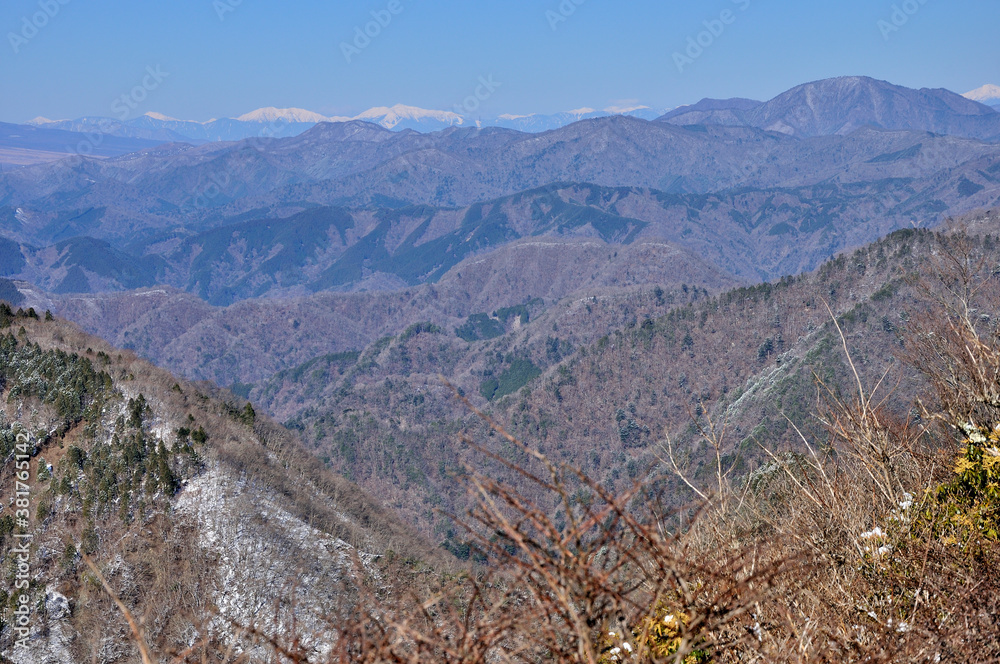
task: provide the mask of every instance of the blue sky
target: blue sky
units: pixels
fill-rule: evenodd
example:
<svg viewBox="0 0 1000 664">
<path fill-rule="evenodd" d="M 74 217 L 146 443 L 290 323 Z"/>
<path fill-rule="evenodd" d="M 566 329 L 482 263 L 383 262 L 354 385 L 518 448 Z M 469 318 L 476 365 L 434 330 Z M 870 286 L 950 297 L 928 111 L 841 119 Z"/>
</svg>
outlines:
<svg viewBox="0 0 1000 664">
<path fill-rule="evenodd" d="M 365 0 L 349 2 L 237 0 L 4 0 L 0 9 L 0 121 L 19 122 L 41 115 L 56 119 L 93 115 L 113 116 L 112 103 L 146 81 L 148 88 L 134 114 L 150 111 L 193 120 L 235 116 L 262 106 L 300 107 L 331 115 L 353 115 L 372 106 L 400 103 L 449 110 L 475 91 L 479 77 L 491 77 L 501 85 L 482 104 L 480 114 L 547 112 L 639 102 L 657 108 L 670 108 L 708 96 L 769 98 L 797 84 L 830 76 L 864 74 L 912 87 L 944 87 L 960 92 L 1000 81 L 1000 3 L 996 0 L 941 0 L 804 2 L 785 0 L 561 0 L 530 0 Z M 341 48 L 373 18 L 371 11 L 392 19 L 349 63 Z M 674 58 L 706 29 L 705 20 L 719 35 L 700 35 L 707 47 L 680 71 Z M 898 29 L 884 35 L 878 24 L 891 25 L 895 4 Z M 164 73 L 159 81 L 148 78 L 147 67 Z"/>
</svg>

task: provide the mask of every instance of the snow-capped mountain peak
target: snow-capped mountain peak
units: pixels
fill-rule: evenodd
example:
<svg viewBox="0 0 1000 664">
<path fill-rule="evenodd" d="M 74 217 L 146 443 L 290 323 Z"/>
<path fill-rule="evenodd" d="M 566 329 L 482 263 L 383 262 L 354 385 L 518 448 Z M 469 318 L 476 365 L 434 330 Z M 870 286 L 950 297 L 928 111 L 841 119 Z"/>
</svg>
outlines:
<svg viewBox="0 0 1000 664">
<path fill-rule="evenodd" d="M 156 140 L 233 141 L 261 135 L 262 126 L 268 126 L 268 135 L 281 138 L 295 136 L 317 123 L 366 121 L 390 130 L 414 130 L 420 132 L 433 132 L 455 127 L 477 127 L 494 126 L 530 132 L 548 131 L 579 120 L 622 114 L 650 120 L 661 114 L 633 100 L 621 100 L 602 110 L 586 107 L 554 114 L 529 113 L 525 114 L 508 113 L 494 117 L 471 117 L 458 112 L 428 109 L 400 104 L 372 108 L 352 117 L 330 117 L 301 108 L 264 107 L 234 118 L 203 121 L 184 121 L 152 111 L 123 123 L 115 123 L 115 130 L 128 137 Z M 76 120 L 52 120 L 39 116 L 27 124 L 71 131 L 86 131 L 102 126 L 100 118 L 80 118 Z"/>
<path fill-rule="evenodd" d="M 995 104 L 1000 102 L 1000 86 L 992 84 L 987 84 L 977 89 L 966 93 L 963 96 L 971 100 L 983 103 L 991 103 Z"/>
<path fill-rule="evenodd" d="M 353 118 L 359 120 L 373 121 L 388 129 L 392 129 L 404 121 L 421 122 L 431 122 L 442 123 L 446 125 L 461 125 L 465 122 L 462 116 L 454 112 L 430 110 L 398 104 L 391 107 L 376 107 L 368 110 Z"/>
<path fill-rule="evenodd" d="M 171 117 L 155 112 L 148 112 L 143 115 L 154 120 L 166 122 L 179 122 L 179 120 L 175 118 Z"/>
<path fill-rule="evenodd" d="M 296 108 L 281 109 L 273 107 L 265 107 L 240 116 L 236 120 L 244 122 L 266 123 L 281 120 L 291 123 L 317 123 L 330 121 L 331 118 L 307 110 Z"/>
<path fill-rule="evenodd" d="M 650 107 L 645 105 L 613 105 L 615 106 L 610 106 L 604 109 L 605 112 L 612 114 L 627 114 L 650 109 Z"/>
</svg>

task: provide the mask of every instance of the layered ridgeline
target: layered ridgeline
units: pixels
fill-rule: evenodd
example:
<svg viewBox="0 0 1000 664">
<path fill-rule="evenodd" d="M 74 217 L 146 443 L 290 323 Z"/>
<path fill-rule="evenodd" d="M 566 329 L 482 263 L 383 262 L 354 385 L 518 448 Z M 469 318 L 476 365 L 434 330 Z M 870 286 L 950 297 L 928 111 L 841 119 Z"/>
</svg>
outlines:
<svg viewBox="0 0 1000 664">
<path fill-rule="evenodd" d="M 585 237 L 618 244 L 664 238 L 745 279 L 764 279 L 815 267 L 822 258 L 853 244 L 870 241 L 892 228 L 939 223 L 947 215 L 997 205 L 998 144 L 916 130 L 919 125 L 890 129 L 863 124 L 844 134 L 798 136 L 761 128 L 698 124 L 681 126 L 626 117 L 587 120 L 538 135 L 499 129 L 451 129 L 431 134 L 393 132 L 369 123 L 323 124 L 298 137 L 198 146 L 170 145 L 106 161 L 79 159 L 17 170 L 0 175 L 0 229 L 3 272 L 58 293 L 103 292 L 160 284 L 186 290 L 220 305 L 251 297 L 332 290 L 383 289 L 433 281 L 465 256 L 489 251 L 526 237 Z M 932 114 L 936 107 L 918 94 L 908 102 Z M 856 99 L 841 89 L 847 101 L 864 110 L 870 98 Z M 792 245 L 809 247 L 805 255 L 782 251 Z M 728 242 L 713 242 L 720 232 Z"/>
<path fill-rule="evenodd" d="M 363 121 L 396 131 L 432 132 L 453 127 L 500 127 L 529 132 L 551 131 L 578 121 L 618 115 L 653 120 L 662 113 L 646 106 L 612 107 L 602 110 L 587 108 L 555 114 L 504 114 L 495 118 L 467 117 L 452 111 L 437 111 L 396 104 L 392 107 L 376 107 L 352 117 L 328 117 L 302 109 L 262 108 L 235 118 L 214 119 L 204 122 L 182 121 L 153 112 L 128 120 L 94 117 L 55 121 L 39 116 L 25 125 L 0 125 L 0 163 L 20 165 L 54 160 L 78 153 L 101 157 L 122 153 L 121 145 L 131 145 L 134 151 L 145 145 L 178 142 L 197 145 L 209 141 L 233 141 L 266 137 L 277 138 L 294 137 L 321 123 Z M 961 96 L 946 90 L 910 89 L 866 77 L 842 77 L 801 85 L 765 103 L 747 99 L 706 100 L 671 110 L 662 118 L 682 124 L 710 124 L 759 127 L 796 135 L 824 135 L 842 133 L 867 125 L 890 129 L 904 128 L 992 140 L 1000 135 L 999 118 L 991 115 L 998 103 L 998 88 L 990 84 Z M 804 101 L 810 112 L 800 112 Z M 489 78 L 479 81 L 491 87 Z"/>
<path fill-rule="evenodd" d="M 287 423 L 331 466 L 384 498 L 393 508 L 460 551 L 462 535 L 434 510 L 441 507 L 461 513 L 468 503 L 460 479 L 470 465 L 516 484 L 518 480 L 456 441 L 462 431 L 472 431 L 496 453 L 512 461 L 521 460 L 516 448 L 481 428 L 441 382 L 440 374 L 520 437 L 558 461 L 583 469 L 610 489 L 623 490 L 637 480 L 666 472 L 667 437 L 675 442 L 679 462 L 698 478 L 711 471 L 704 442 L 698 443 L 696 422 L 707 427 L 708 418 L 726 430 L 722 453 L 740 475 L 752 472 L 760 460 L 760 444 L 776 449 L 796 443 L 798 434 L 824 435 L 813 414 L 818 395 L 849 393 L 855 383 L 837 326 L 844 332 L 854 363 L 866 385 L 881 384 L 888 409 L 904 417 L 923 384 L 919 376 L 902 368 L 896 358 L 909 320 L 927 306 L 920 280 L 933 280 L 946 247 L 964 237 L 963 231 L 907 230 L 836 258 L 813 273 L 712 295 L 700 289 L 639 289 L 590 297 L 580 294 L 547 308 L 534 303 L 477 314 L 450 328 L 420 323 L 356 352 L 321 355 L 246 389 L 255 401 Z M 968 219 L 969 243 L 990 265 L 1000 261 L 1000 218 L 994 213 Z"/>
<path fill-rule="evenodd" d="M 418 382 L 443 372 L 467 393 L 499 404 L 585 347 L 690 302 L 699 306 L 731 289 L 813 269 L 838 252 L 863 245 L 900 228 L 932 227 L 954 213 L 1000 205 L 1000 146 L 972 137 L 955 118 L 988 123 L 992 110 L 956 95 L 899 88 L 868 79 L 837 79 L 800 88 L 768 103 L 767 122 L 711 120 L 680 124 L 627 117 L 596 118 L 533 135 L 499 128 L 455 128 L 424 135 L 363 122 L 323 123 L 298 136 L 196 146 L 174 144 L 104 161 L 81 159 L 5 172 L 0 180 L 0 276 L 26 305 L 64 315 L 112 342 L 192 379 L 229 386 L 300 429 L 340 473 L 367 474 L 376 488 L 402 477 L 393 500 L 424 525 L 439 522 L 422 496 L 435 495 L 424 461 L 400 462 L 395 448 L 407 435 L 419 440 L 398 454 L 442 443 L 464 415 L 451 400 L 421 412 Z M 745 329 L 733 309 L 719 329 L 748 345 L 744 360 L 765 364 L 810 330 Z M 692 368 L 673 377 L 689 401 L 693 370 L 704 372 L 732 348 L 719 346 L 704 358 L 691 349 L 699 334 L 684 328 L 673 351 L 635 367 L 666 372 L 689 356 Z M 643 396 L 615 396 L 612 434 L 651 439 L 663 423 L 642 416 Z M 365 434 L 345 433 L 344 418 L 371 411 L 379 425 Z M 755 113 L 757 104 L 741 101 L 699 104 L 699 112 Z M 383 460 L 351 461 L 356 438 L 373 441 Z M 370 376 L 379 376 L 379 408 L 367 405 Z M 550 403 L 531 418 L 552 431 Z M 432 436 L 424 435 L 428 417 L 447 424 Z M 734 389 L 755 371 L 712 387 Z M 830 299 L 832 286 L 816 282 L 814 295 Z M 581 441 L 598 429 L 589 421 L 578 429 Z M 815 305 L 808 324 L 822 325 L 822 310 Z M 802 117 L 794 132 L 775 124 Z M 797 304 L 784 302 L 793 313 L 777 317 L 798 320 Z M 433 472 L 445 479 L 451 471 L 440 462 Z M 718 313 L 698 311 L 699 326 Z M 412 404 L 392 403 L 399 389 Z"/>
<path fill-rule="evenodd" d="M 667 432 L 675 438 L 696 472 L 703 468 L 705 449 L 693 448 L 693 419 L 707 414 L 728 427 L 724 455 L 739 460 L 739 472 L 751 472 L 759 442 L 777 447 L 795 440 L 795 427 L 814 434 L 818 426 L 812 415 L 819 377 L 835 391 L 850 384 L 847 361 L 830 311 L 846 335 L 862 377 L 875 382 L 887 368 L 898 367 L 894 355 L 911 314 L 924 306 L 915 281 L 932 275 L 941 237 L 954 239 L 959 231 L 910 230 L 897 232 L 869 246 L 842 254 L 812 273 L 734 290 L 685 284 L 678 287 L 584 288 L 558 300 L 531 299 L 514 306 L 500 306 L 487 297 L 467 303 L 473 314 L 441 316 L 449 291 L 409 291 L 375 300 L 359 295 L 317 303 L 246 303 L 232 307 L 224 318 L 207 314 L 179 340 L 168 336 L 143 338 L 144 348 L 164 364 L 192 374 L 207 369 L 232 381 L 233 388 L 300 433 L 310 449 L 336 471 L 361 484 L 435 539 L 463 552 L 461 534 L 438 510 L 462 512 L 467 501 L 461 479 L 467 462 L 505 475 L 456 441 L 461 432 L 479 427 L 440 379 L 441 374 L 479 405 L 557 460 L 580 466 L 609 486 L 621 488 L 661 466 Z M 165 295 L 149 294 L 147 310 L 131 309 L 131 299 L 98 309 L 88 300 L 77 301 L 74 315 L 84 319 L 106 318 L 109 327 L 138 313 L 149 327 L 181 325 L 184 312 Z M 996 261 L 997 216 L 993 212 L 965 218 L 974 246 Z M 352 346 L 341 335 L 335 345 L 329 336 L 348 321 L 359 327 L 376 321 L 386 332 L 376 341 Z M 903 413 L 920 385 L 919 378 L 907 374 L 890 402 Z M 484 262 L 486 289 L 498 266 Z M 500 453 L 513 453 L 500 438 L 489 437 Z M 899 375 L 891 374 L 884 385 L 894 385 Z"/>
<path fill-rule="evenodd" d="M 648 188 L 561 184 L 462 208 L 418 206 L 365 211 L 320 207 L 279 219 L 253 219 L 157 244 L 159 253 L 139 259 L 103 241 L 81 237 L 36 250 L 12 241 L 2 241 L 11 259 L 5 272 L 28 280 L 55 294 L 36 293 L 33 304 L 62 312 L 95 333 L 192 376 L 224 384 L 254 382 L 320 354 L 353 350 L 419 321 L 448 326 L 472 314 L 518 305 L 537 297 L 551 303 L 574 292 L 647 285 L 675 289 L 685 284 L 714 291 L 737 283 L 752 283 L 812 269 L 835 252 L 863 244 L 900 227 L 932 225 L 947 210 L 992 203 L 996 198 L 1000 164 L 982 156 L 962 165 L 969 177 L 936 171 L 930 191 L 913 179 L 878 180 L 848 184 L 827 183 L 781 190 L 735 190 L 720 194 L 670 194 Z M 922 159 L 920 143 L 878 161 L 873 167 Z M 87 291 L 137 287 L 156 283 L 173 285 L 117 295 L 86 296 Z M 22 209 L 22 228 L 40 229 Z M 329 291 L 370 291 L 342 297 Z"/>
<path fill-rule="evenodd" d="M 59 320 L 0 304 L 0 454 L 5 465 L 0 486 L 0 551 L 7 571 L 0 648 L 6 661 L 75 663 L 140 661 L 126 620 L 113 601 L 115 597 L 139 620 L 147 644 L 165 654 L 197 645 L 196 652 L 216 647 L 262 648 L 268 636 L 286 637 L 291 614 L 305 633 L 328 638 L 305 645 L 329 648 L 339 613 L 359 602 L 358 584 L 385 589 L 395 584 L 399 572 L 388 573 L 383 555 L 392 550 L 403 570 L 445 560 L 355 486 L 325 471 L 290 435 L 246 403 L 213 395 L 212 387 L 184 382 Z M 109 585 L 107 592 L 87 562 L 89 557 Z"/>
<path fill-rule="evenodd" d="M 397 290 L 438 282 L 465 259 L 502 252 L 517 243 L 535 239 L 551 245 L 588 241 L 623 249 L 638 245 L 660 244 L 688 257 L 644 283 L 676 284 L 697 282 L 708 269 L 748 283 L 811 269 L 837 251 L 869 241 L 899 227 L 934 224 L 942 212 L 995 201 L 1000 162 L 976 160 L 961 167 L 976 171 L 970 176 L 940 173 L 931 190 L 911 179 L 877 179 L 847 184 L 830 183 L 775 189 L 736 189 L 717 194 L 672 194 L 650 188 L 557 184 L 459 208 L 420 206 L 363 210 L 320 206 L 281 218 L 257 217 L 183 237 L 162 238 L 152 244 L 153 253 L 140 258 L 103 240 L 81 235 L 43 247 L 0 239 L 0 249 L 10 258 L 2 272 L 30 282 L 56 295 L 113 291 L 163 285 L 193 293 L 210 304 L 222 306 L 257 297 L 279 298 L 328 291 Z M 10 224 L 53 236 L 68 232 L 40 229 L 23 209 Z M 72 223 L 100 225 L 101 211 L 90 211 Z M 545 296 L 544 292 L 527 291 L 524 295 Z M 500 292 L 510 302 L 515 292 Z"/>
<path fill-rule="evenodd" d="M 536 136 L 505 130 L 453 129 L 426 135 L 392 132 L 369 124 L 321 125 L 296 138 L 196 146 L 171 145 L 105 161 L 82 159 L 9 171 L 0 176 L 0 206 L 4 207 L 4 234 L 20 232 L 22 240 L 39 246 L 81 234 L 140 249 L 169 231 L 195 233 L 247 214 L 281 219 L 308 206 L 397 207 L 408 204 L 463 206 L 559 182 L 591 183 L 606 186 L 642 186 L 674 193 L 708 193 L 734 188 L 762 189 L 805 186 L 831 180 L 843 184 L 897 178 L 913 179 L 921 190 L 937 191 L 933 178 L 982 157 L 997 157 L 997 144 L 912 130 L 891 131 L 864 126 L 844 136 L 796 137 L 755 128 L 702 125 L 684 126 L 619 117 L 584 121 Z M 954 174 L 979 182 L 975 168 Z"/>
</svg>

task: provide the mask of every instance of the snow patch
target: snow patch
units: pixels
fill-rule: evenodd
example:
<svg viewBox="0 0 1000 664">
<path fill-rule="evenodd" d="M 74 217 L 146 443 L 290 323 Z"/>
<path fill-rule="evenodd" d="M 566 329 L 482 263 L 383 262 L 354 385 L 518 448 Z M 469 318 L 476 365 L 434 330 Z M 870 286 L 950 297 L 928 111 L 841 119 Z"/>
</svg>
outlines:
<svg viewBox="0 0 1000 664">
<path fill-rule="evenodd" d="M 375 121 L 386 129 L 392 129 L 405 120 L 421 121 L 435 121 L 454 126 L 464 124 L 464 118 L 459 114 L 448 111 L 437 111 L 398 104 L 391 107 L 375 107 L 364 112 L 353 119 L 358 120 Z"/>
<path fill-rule="evenodd" d="M 305 644 L 324 656 L 324 644 L 332 643 L 331 626 L 324 618 L 335 614 L 338 598 L 330 589 L 341 587 L 345 579 L 352 575 L 355 554 L 370 574 L 374 572 L 372 563 L 377 556 L 357 551 L 348 543 L 315 528 L 285 509 L 258 487 L 215 468 L 189 482 L 178 497 L 176 504 L 177 513 L 191 518 L 199 528 L 199 546 L 218 557 L 217 576 L 213 599 L 220 612 L 213 628 L 223 632 L 233 624 L 252 626 L 268 634 L 280 634 L 288 629 L 290 617 L 286 612 L 276 611 L 275 597 L 281 595 L 292 598 L 299 634 L 315 636 L 315 642 Z"/>
<path fill-rule="evenodd" d="M 634 105 L 630 106 L 611 106 L 604 109 L 605 112 L 613 114 L 627 114 L 642 110 L 647 110 L 651 107 L 644 105 Z"/>
<path fill-rule="evenodd" d="M 154 112 L 148 112 L 143 115 L 155 120 L 169 122 L 179 122 L 178 119 Z"/>
</svg>

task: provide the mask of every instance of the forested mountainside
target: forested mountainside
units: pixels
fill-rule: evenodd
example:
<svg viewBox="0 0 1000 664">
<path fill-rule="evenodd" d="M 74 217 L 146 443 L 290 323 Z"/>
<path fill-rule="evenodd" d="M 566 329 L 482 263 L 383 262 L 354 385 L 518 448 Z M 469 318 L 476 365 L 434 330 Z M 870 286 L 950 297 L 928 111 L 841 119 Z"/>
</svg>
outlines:
<svg viewBox="0 0 1000 664">
<path fill-rule="evenodd" d="M 714 295 L 701 291 L 638 290 L 605 297 L 573 297 L 543 310 L 529 305 L 479 314 L 450 329 L 429 323 L 386 337 L 360 351 L 319 356 L 248 389 L 252 399 L 293 427 L 324 461 L 378 495 L 439 540 L 458 535 L 435 508 L 462 511 L 466 497 L 459 481 L 471 451 L 454 441 L 474 420 L 439 378 L 443 376 L 520 437 L 529 440 L 554 459 L 581 468 L 617 490 L 661 470 L 668 435 L 691 458 L 692 472 L 706 472 L 705 448 L 691 449 L 696 423 L 708 417 L 726 429 L 725 456 L 739 460 L 739 472 L 751 472 L 761 443 L 779 447 L 794 442 L 798 429 L 813 435 L 821 429 L 812 414 L 821 382 L 835 392 L 850 388 L 848 362 L 836 328 L 841 327 L 861 377 L 873 385 L 888 371 L 882 386 L 892 408 L 904 415 L 923 383 L 912 371 L 904 372 L 895 357 L 909 319 L 925 306 L 918 280 L 931 279 L 945 247 L 963 237 L 991 261 L 997 261 L 997 213 L 972 216 L 961 228 L 938 233 L 922 230 L 900 231 L 861 249 L 843 254 L 812 273 Z M 513 453 L 500 438 L 489 438 L 498 453 Z"/>
<path fill-rule="evenodd" d="M 4 465 L 0 488 L 0 551 L 10 584 L 3 590 L 4 618 L 0 625 L 0 652 L 7 662 L 138 662 L 139 651 L 115 599 L 140 620 L 147 642 L 166 654 L 198 645 L 198 652 L 267 651 L 267 636 L 282 636 L 292 618 L 315 639 L 304 647 L 330 648 L 316 637 L 336 631 L 332 618 L 359 605 L 361 585 L 385 592 L 408 572 L 448 566 L 447 555 L 427 544 L 356 486 L 325 470 L 290 434 L 245 402 L 220 393 L 208 384 L 191 384 L 52 317 L 0 304 L 0 456 Z M 30 609 L 23 632 L 17 631 L 20 606 Z M 23 638 L 27 648 L 13 648 Z"/>
<path fill-rule="evenodd" d="M 458 536 L 448 518 L 434 510 L 460 510 L 465 497 L 458 475 L 468 450 L 454 442 L 470 416 L 438 378 L 442 374 L 474 400 L 491 408 L 519 434 L 539 436 L 568 462 L 596 469 L 596 475 L 621 487 L 658 464 L 665 432 L 691 437 L 691 415 L 704 412 L 728 421 L 730 451 L 753 452 L 760 437 L 788 442 L 794 429 L 815 430 L 809 414 L 817 392 L 815 376 L 841 384 L 846 362 L 834 338 L 828 304 L 850 336 L 863 372 L 879 373 L 892 364 L 899 332 L 919 300 L 909 282 L 931 264 L 936 232 L 911 229 L 842 255 L 812 273 L 733 291 L 723 278 L 665 287 L 644 286 L 672 269 L 662 253 L 615 253 L 609 246 L 568 255 L 560 242 L 551 249 L 515 244 L 509 251 L 538 251 L 536 256 L 466 260 L 435 285 L 383 294 L 318 295 L 299 300 L 243 302 L 218 311 L 189 296 L 152 291 L 99 298 L 87 297 L 60 301 L 66 315 L 180 373 L 227 385 L 297 431 L 323 462 L 382 497 L 439 543 Z M 632 273 L 652 264 L 654 270 L 632 281 L 626 278 L 590 282 L 569 265 L 602 265 Z M 965 221 L 980 239 L 993 229 L 995 212 L 969 216 Z M 544 295 L 507 306 L 503 288 Z M 896 404 L 905 404 L 920 382 L 902 380 Z M 549 272 L 540 276 L 524 267 L 548 262 Z"/>
<path fill-rule="evenodd" d="M 1 638 L 14 639 L 21 604 L 40 622 L 17 662 L 136 661 L 140 657 L 244 657 L 248 661 L 433 661 L 440 657 L 477 664 L 498 657 L 608 662 L 679 657 L 685 662 L 766 661 L 991 661 L 997 656 L 998 464 L 996 312 L 1000 214 L 975 214 L 938 232 L 908 229 L 836 258 L 812 273 L 716 294 L 687 287 L 540 302 L 474 315 L 452 330 L 420 322 L 359 352 L 324 356 L 251 391 L 274 411 L 312 405 L 288 421 L 333 469 L 352 477 L 470 566 L 470 574 L 439 574 L 461 569 L 374 505 L 351 483 L 324 470 L 251 405 L 208 387 L 186 383 L 35 310 L 0 308 L 0 364 L 5 404 L 1 440 L 15 469 L 4 478 L 3 553 L 10 560 L 30 540 L 29 602 L 11 593 Z"/>
<path fill-rule="evenodd" d="M 165 288 L 143 289 L 128 293 L 53 297 L 21 283 L 33 306 L 49 307 L 82 325 L 86 329 L 184 375 L 225 385 L 257 383 L 282 370 L 293 368 L 319 355 L 358 350 L 384 336 L 395 334 L 414 323 L 431 322 L 441 326 L 459 325 L 470 315 L 520 305 L 538 297 L 550 305 L 585 286 L 595 295 L 647 284 L 662 283 L 679 291 L 686 282 L 690 288 L 713 291 L 739 283 L 702 261 L 668 243 L 650 240 L 620 248 L 589 240 L 570 242 L 539 239 L 517 243 L 486 256 L 467 259 L 435 283 L 391 292 L 319 293 L 311 296 L 243 301 L 224 308 L 211 307 L 195 296 Z"/>
<path fill-rule="evenodd" d="M 8 259 L 5 272 L 58 295 L 133 289 L 160 284 L 191 292 L 210 304 L 224 306 L 249 298 L 302 296 L 321 291 L 396 290 L 438 282 L 465 259 L 482 257 L 528 239 L 569 243 L 583 239 L 623 249 L 637 243 L 664 242 L 721 273 L 751 283 L 809 270 L 842 249 L 870 241 L 900 227 L 933 223 L 942 211 L 961 209 L 972 201 L 989 201 L 1000 177 L 995 164 L 974 175 L 979 185 L 963 177 L 930 190 L 908 178 L 844 184 L 829 183 L 790 188 L 733 190 L 716 194 L 669 194 L 650 188 L 559 184 L 461 208 L 421 206 L 357 210 L 317 206 L 285 218 L 252 218 L 186 237 L 177 234 L 157 240 L 142 258 L 90 236 L 70 238 L 42 248 L 3 240 Z M 697 267 L 678 266 L 659 276 L 662 286 L 698 280 Z M 498 284 L 497 296 L 510 304 L 519 293 Z"/>
<path fill-rule="evenodd" d="M 787 441 L 789 413 L 797 426 L 809 428 L 807 403 L 816 395 L 813 374 L 844 377 L 843 359 L 832 342 L 825 301 L 863 341 L 858 352 L 873 353 L 872 372 L 891 362 L 895 336 L 906 314 L 906 275 L 923 265 L 931 231 L 909 230 L 880 241 L 854 259 L 847 253 L 812 274 L 727 292 L 734 282 L 675 247 L 638 241 L 619 249 L 605 243 L 524 240 L 490 254 L 466 258 L 433 284 L 383 293 L 319 294 L 298 299 L 246 301 L 218 310 L 191 296 L 158 289 L 118 295 L 50 299 L 29 289 L 35 306 L 52 305 L 81 324 L 180 373 L 226 385 L 299 431 L 322 460 L 381 496 L 439 542 L 455 535 L 449 520 L 434 509 L 459 509 L 465 491 L 454 481 L 465 452 L 454 442 L 468 415 L 437 378 L 441 373 L 470 395 L 488 399 L 514 423 L 559 442 L 569 462 L 594 465 L 618 482 L 631 481 L 656 462 L 665 429 L 688 433 L 691 412 L 729 412 L 732 444 L 756 445 L 751 434 L 777 431 Z M 642 191 L 568 187 L 554 189 L 561 200 L 588 195 L 609 209 L 642 208 Z M 794 229 L 782 234 L 760 233 L 761 237 L 791 238 Z M 691 273 L 702 277 L 676 283 Z"/>
</svg>

